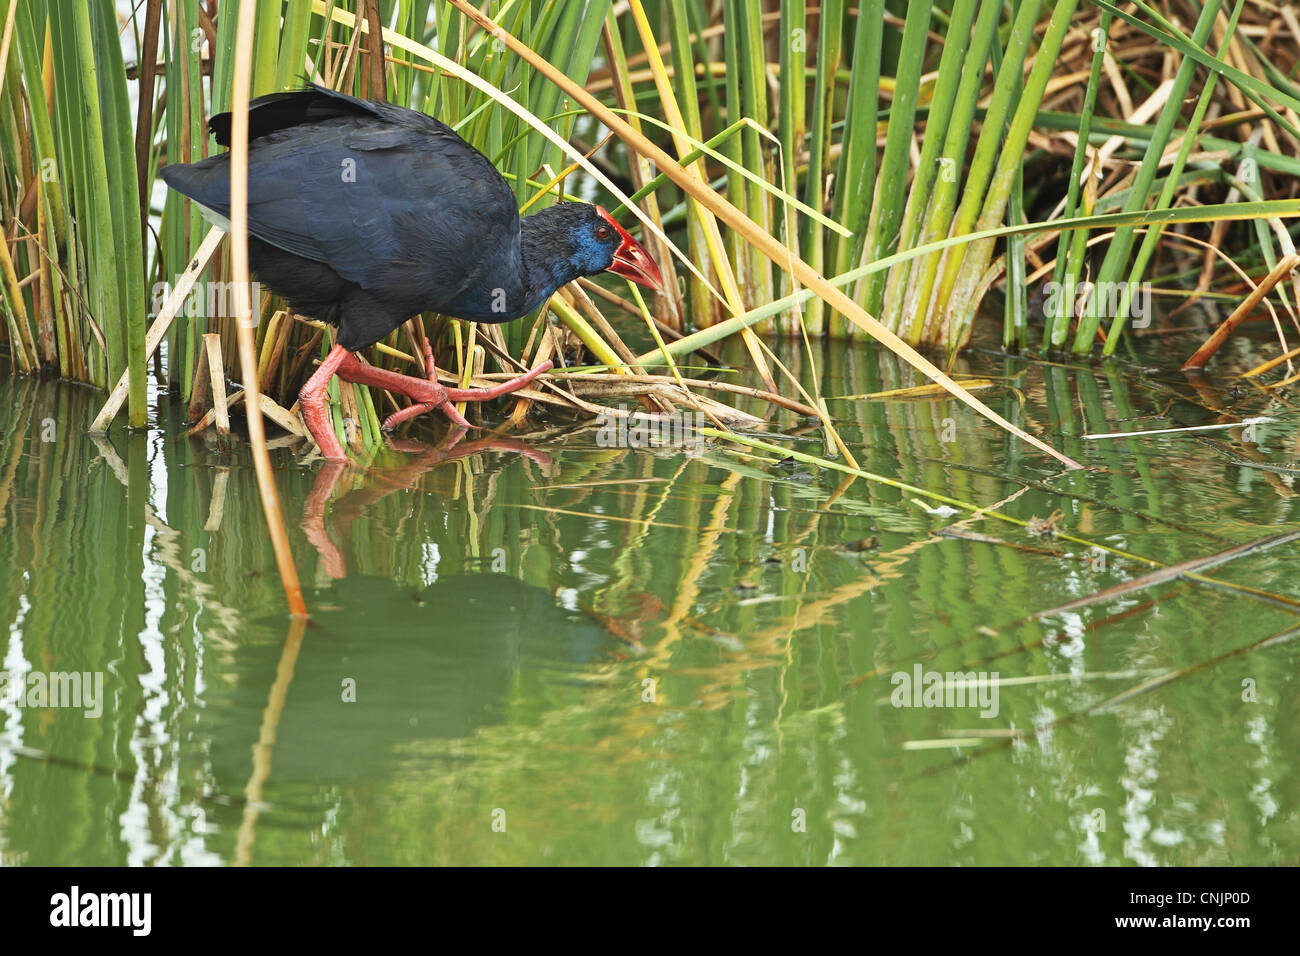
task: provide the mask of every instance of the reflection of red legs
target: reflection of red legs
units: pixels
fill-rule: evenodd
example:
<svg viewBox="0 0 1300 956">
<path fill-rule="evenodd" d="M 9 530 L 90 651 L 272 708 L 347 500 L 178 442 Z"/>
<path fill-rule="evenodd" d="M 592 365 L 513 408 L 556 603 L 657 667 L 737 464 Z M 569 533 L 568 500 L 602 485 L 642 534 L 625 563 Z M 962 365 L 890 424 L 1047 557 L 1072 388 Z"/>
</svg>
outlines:
<svg viewBox="0 0 1300 956">
<path fill-rule="evenodd" d="M 431 352 L 426 341 L 427 380 L 382 369 L 361 363 L 352 352 L 336 344 L 300 392 L 300 401 L 304 419 L 324 458 L 335 461 L 347 459 L 333 431 L 325 405 L 324 394 L 329 378 L 336 373 L 344 381 L 382 388 L 411 398 L 416 404 L 389 417 L 383 425 L 388 429 L 409 418 L 435 408 L 441 409 L 452 421 L 463 427 L 472 427 L 454 407 L 454 402 L 487 400 L 516 391 L 552 367 L 548 360 L 523 375 L 489 388 L 449 389 L 437 382 Z"/>
<path fill-rule="evenodd" d="M 346 563 L 342 553 L 325 528 L 325 509 L 346 469 L 344 462 L 326 462 L 317 475 L 311 492 L 304 501 L 300 526 L 308 540 L 321 556 L 323 568 L 329 576 L 336 579 L 346 576 Z"/>
<path fill-rule="evenodd" d="M 398 440 L 390 441 L 394 448 L 413 456 L 397 468 L 373 468 L 366 473 L 363 485 L 334 499 L 340 480 L 347 470 L 345 463 L 329 462 L 319 470 L 312 490 L 305 500 L 300 525 L 308 540 L 321 556 L 321 569 L 331 578 L 344 578 L 348 572 L 344 551 L 351 550 L 350 529 L 356 518 L 367 513 L 374 503 L 397 491 L 415 487 L 421 476 L 438 464 L 483 452 L 516 452 L 544 466 L 553 463 L 550 456 L 516 439 L 500 439 L 492 436 L 462 443 L 466 429 L 454 429 L 436 449 L 414 441 Z M 333 503 L 327 520 L 326 509 L 332 498 Z"/>
<path fill-rule="evenodd" d="M 431 450 L 428 445 L 418 441 L 392 438 L 388 439 L 389 446 L 395 450 L 418 456 L 415 463 L 421 472 L 431 465 L 464 457 L 486 451 L 516 453 L 542 466 L 550 466 L 555 461 L 550 455 L 518 439 L 487 436 L 465 444 L 460 443 L 467 433 L 465 428 L 456 428 L 450 432 L 441 444 L 434 451 L 435 455 L 431 460 L 428 456 Z"/>
</svg>

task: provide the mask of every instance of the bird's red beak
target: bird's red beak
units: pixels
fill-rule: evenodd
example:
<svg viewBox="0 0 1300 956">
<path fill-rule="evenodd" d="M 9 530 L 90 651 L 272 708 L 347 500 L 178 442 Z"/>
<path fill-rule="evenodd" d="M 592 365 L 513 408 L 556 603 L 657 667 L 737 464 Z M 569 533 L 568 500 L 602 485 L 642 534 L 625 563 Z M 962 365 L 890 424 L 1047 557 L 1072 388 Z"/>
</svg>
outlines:
<svg viewBox="0 0 1300 956">
<path fill-rule="evenodd" d="M 615 253 L 614 261 L 607 271 L 623 276 L 634 282 L 658 291 L 662 291 L 662 276 L 656 263 L 646 250 L 624 229 L 619 225 L 603 207 L 597 206 L 598 213 L 618 232 L 622 239 L 622 243 Z"/>
</svg>

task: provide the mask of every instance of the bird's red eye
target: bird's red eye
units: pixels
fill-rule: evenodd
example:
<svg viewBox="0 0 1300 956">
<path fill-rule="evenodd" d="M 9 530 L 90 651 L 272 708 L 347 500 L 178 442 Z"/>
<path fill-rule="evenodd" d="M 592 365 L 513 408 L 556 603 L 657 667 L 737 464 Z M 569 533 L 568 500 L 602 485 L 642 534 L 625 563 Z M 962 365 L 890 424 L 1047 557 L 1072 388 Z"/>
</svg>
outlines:
<svg viewBox="0 0 1300 956">
<path fill-rule="evenodd" d="M 602 225 L 598 227 L 596 234 L 599 240 L 607 240 L 611 235 L 611 230 L 608 226 Z"/>
</svg>

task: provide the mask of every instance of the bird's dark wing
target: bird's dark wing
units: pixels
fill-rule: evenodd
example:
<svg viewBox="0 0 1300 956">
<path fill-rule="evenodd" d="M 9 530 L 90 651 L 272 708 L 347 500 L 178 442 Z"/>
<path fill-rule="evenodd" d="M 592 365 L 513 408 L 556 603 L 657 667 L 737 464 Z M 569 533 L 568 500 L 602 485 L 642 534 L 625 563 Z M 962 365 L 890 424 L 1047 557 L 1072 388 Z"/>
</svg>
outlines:
<svg viewBox="0 0 1300 956">
<path fill-rule="evenodd" d="M 258 99 L 252 123 L 261 132 L 249 147 L 249 232 L 258 238 L 296 255 L 329 265 L 337 274 L 368 289 L 402 290 L 424 310 L 452 304 L 469 284 L 483 281 L 486 264 L 513 265 L 516 278 L 519 259 L 519 219 L 515 195 L 492 164 L 446 125 L 424 114 L 316 89 Z M 165 167 L 161 175 L 172 187 L 223 216 L 229 218 L 229 176 L 228 153 L 190 165 Z"/>
</svg>

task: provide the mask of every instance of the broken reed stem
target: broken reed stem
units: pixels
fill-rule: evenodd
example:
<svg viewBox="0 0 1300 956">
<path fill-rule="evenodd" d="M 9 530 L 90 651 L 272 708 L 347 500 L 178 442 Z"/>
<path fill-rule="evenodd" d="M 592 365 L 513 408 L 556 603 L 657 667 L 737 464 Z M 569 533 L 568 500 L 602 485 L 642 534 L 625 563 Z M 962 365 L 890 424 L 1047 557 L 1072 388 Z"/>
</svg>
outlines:
<svg viewBox="0 0 1300 956">
<path fill-rule="evenodd" d="M 251 81 L 251 58 L 256 6 L 247 2 L 239 7 L 231 104 L 231 180 L 230 189 L 232 278 L 235 284 L 236 324 L 242 376 L 246 397 L 248 430 L 264 513 L 290 612 L 295 617 L 307 617 L 307 610 L 285 530 L 266 443 L 257 374 L 257 358 L 251 321 L 252 309 L 247 224 L 249 120 L 248 115 Z"/>
<path fill-rule="evenodd" d="M 221 342 L 219 333 L 208 333 L 203 336 L 203 340 L 208 370 L 208 380 L 211 391 L 217 432 L 224 437 L 229 435 L 230 425 L 225 384 L 225 374 L 221 351 Z"/>
<path fill-rule="evenodd" d="M 1234 331 L 1276 285 L 1279 281 L 1288 276 L 1300 265 L 1300 255 L 1293 254 L 1284 257 L 1233 312 L 1195 352 L 1184 364 L 1181 370 L 1185 371 L 1201 369 L 1226 341 Z"/>
<path fill-rule="evenodd" d="M 157 349 L 180 310 L 198 278 L 216 250 L 224 233 L 220 227 L 213 226 L 205 237 L 198 250 L 190 260 L 185 271 L 180 277 L 147 332 L 144 360 L 148 361 Z M 89 428 L 91 434 L 101 434 L 107 431 L 109 426 L 126 399 L 129 390 L 128 374 L 125 370 Z"/>
<path fill-rule="evenodd" d="M 306 439 L 310 437 L 298 416 L 284 409 L 264 393 L 259 393 L 258 397 L 263 415 L 273 421 L 292 437 Z M 186 436 L 191 437 L 200 434 L 216 422 L 216 408 L 210 408 L 199 416 L 192 426 L 187 429 Z M 234 409 L 244 402 L 245 394 L 241 389 L 230 394 L 226 401 L 227 411 Z M 202 363 L 200 367 L 206 367 L 206 363 Z"/>
</svg>

